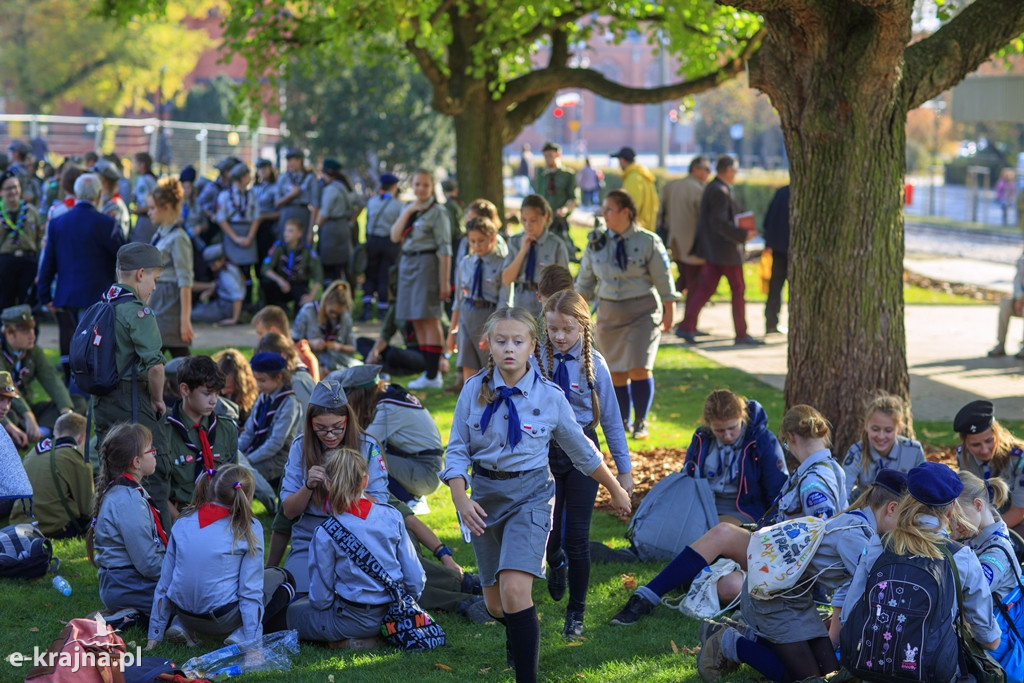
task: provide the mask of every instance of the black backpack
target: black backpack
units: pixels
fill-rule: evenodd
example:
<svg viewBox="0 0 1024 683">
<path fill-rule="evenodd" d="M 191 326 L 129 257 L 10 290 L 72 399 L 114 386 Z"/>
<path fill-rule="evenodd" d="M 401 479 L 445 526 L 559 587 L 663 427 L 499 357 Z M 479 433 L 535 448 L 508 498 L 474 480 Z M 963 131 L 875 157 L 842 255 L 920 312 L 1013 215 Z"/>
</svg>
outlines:
<svg viewBox="0 0 1024 683">
<path fill-rule="evenodd" d="M 136 300 L 132 292 L 114 284 L 103 296 L 101 300 L 91 306 L 82 314 L 70 343 L 69 360 L 72 377 L 79 388 L 89 394 L 103 396 L 112 392 L 129 369 L 134 369 L 135 361 L 134 356 L 126 368 L 119 370 L 116 365 L 115 305 Z"/>
<path fill-rule="evenodd" d="M 0 577 L 32 579 L 42 576 L 48 571 L 53 557 L 51 541 L 47 538 L 33 524 L 18 524 L 0 528 Z"/>
<path fill-rule="evenodd" d="M 951 621 L 957 594 L 952 571 L 945 557 L 937 559 L 918 556 L 902 556 L 885 549 L 869 570 L 864 593 L 852 608 L 840 636 L 841 664 L 853 675 L 864 680 L 887 682 L 914 681 L 951 681 L 957 673 L 959 644 Z M 950 555 L 955 554 L 962 546 L 953 542 L 946 542 Z"/>
</svg>

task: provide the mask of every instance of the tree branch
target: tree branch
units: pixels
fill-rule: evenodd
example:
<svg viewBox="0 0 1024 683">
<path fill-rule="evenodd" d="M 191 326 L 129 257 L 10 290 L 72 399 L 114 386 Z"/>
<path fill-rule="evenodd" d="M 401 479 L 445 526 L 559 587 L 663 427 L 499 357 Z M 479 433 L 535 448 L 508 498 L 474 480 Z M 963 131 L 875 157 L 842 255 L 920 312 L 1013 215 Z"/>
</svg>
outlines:
<svg viewBox="0 0 1024 683">
<path fill-rule="evenodd" d="M 1018 0 L 976 0 L 964 8 L 960 13 L 928 38 L 908 46 L 905 51 L 905 78 L 908 108 L 915 108 L 953 86 L 987 60 L 993 53 L 1024 32 L 1024 4 Z"/>
<path fill-rule="evenodd" d="M 437 112 L 450 115 L 456 113 L 458 107 L 452 100 L 449 89 L 449 79 L 444 75 L 443 71 L 426 49 L 416 46 L 414 40 L 410 39 L 405 42 L 406 47 L 419 66 L 423 74 L 432 85 L 433 97 L 432 105 Z"/>
<path fill-rule="evenodd" d="M 431 14 L 428 21 L 432 26 L 436 26 L 438 22 L 442 19 L 452 4 L 454 0 L 444 0 Z"/>
<path fill-rule="evenodd" d="M 714 71 L 694 79 L 657 87 L 630 87 L 610 80 L 596 70 L 572 68 L 553 64 L 546 68 L 532 72 L 509 82 L 502 98 L 511 104 L 524 102 L 535 96 L 567 88 L 582 88 L 608 99 L 628 104 L 640 104 L 655 103 L 700 93 L 736 76 L 744 70 L 746 62 L 757 51 L 766 32 L 762 28 L 749 40 L 741 53 Z"/>
<path fill-rule="evenodd" d="M 528 97 L 524 100 L 515 103 L 508 108 L 505 118 L 504 127 L 502 131 L 502 144 L 506 145 L 512 143 L 527 125 L 538 119 L 545 111 L 554 97 L 557 91 L 551 90 Z"/>
</svg>

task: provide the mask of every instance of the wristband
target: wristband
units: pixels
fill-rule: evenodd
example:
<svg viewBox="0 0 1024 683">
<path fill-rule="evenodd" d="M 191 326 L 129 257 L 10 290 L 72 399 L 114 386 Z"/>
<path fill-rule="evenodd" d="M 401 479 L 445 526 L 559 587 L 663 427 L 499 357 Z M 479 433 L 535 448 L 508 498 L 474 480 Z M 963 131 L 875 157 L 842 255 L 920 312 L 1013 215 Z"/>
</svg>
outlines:
<svg viewBox="0 0 1024 683">
<path fill-rule="evenodd" d="M 446 545 L 442 544 L 439 548 L 434 551 L 434 555 L 436 559 L 440 560 L 444 555 L 452 556 L 453 554 L 450 548 Z"/>
<path fill-rule="evenodd" d="M 311 487 L 310 488 L 308 478 L 307 481 L 305 483 L 305 487 L 310 490 L 312 491 L 315 490 L 316 487 Z"/>
</svg>

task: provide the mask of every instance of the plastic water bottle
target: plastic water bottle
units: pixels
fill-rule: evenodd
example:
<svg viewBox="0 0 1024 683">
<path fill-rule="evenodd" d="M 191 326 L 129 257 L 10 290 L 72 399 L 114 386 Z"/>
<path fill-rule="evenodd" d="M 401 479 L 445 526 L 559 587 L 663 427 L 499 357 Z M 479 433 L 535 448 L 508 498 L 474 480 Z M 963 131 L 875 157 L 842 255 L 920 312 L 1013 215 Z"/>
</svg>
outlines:
<svg viewBox="0 0 1024 683">
<path fill-rule="evenodd" d="M 59 575 L 55 575 L 52 581 L 52 586 L 63 595 L 66 597 L 70 597 L 72 593 L 72 588 L 70 584 L 66 579 Z"/>
</svg>

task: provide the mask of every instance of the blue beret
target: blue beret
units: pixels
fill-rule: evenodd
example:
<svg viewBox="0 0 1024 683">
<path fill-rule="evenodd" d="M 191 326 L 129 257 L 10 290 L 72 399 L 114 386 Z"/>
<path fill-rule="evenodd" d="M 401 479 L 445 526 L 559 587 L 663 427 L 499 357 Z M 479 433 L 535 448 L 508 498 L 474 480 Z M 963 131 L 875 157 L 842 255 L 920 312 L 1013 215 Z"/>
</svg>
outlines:
<svg viewBox="0 0 1024 683">
<path fill-rule="evenodd" d="M 287 360 L 281 354 L 273 352 L 261 352 L 254 355 L 250 362 L 251 369 L 255 372 L 270 373 L 278 373 L 284 371 L 287 366 Z"/>
<path fill-rule="evenodd" d="M 907 475 L 907 490 L 913 498 L 927 505 L 934 507 L 941 507 L 950 504 L 955 501 L 962 491 L 964 486 L 958 475 L 949 467 L 940 463 L 926 462 L 912 468 Z"/>
<path fill-rule="evenodd" d="M 907 486 L 907 475 L 899 470 L 889 469 L 884 469 L 879 471 L 874 482 L 874 485 L 882 487 L 899 496 L 906 492 Z"/>
<path fill-rule="evenodd" d="M 991 401 L 983 400 L 977 400 L 969 403 L 959 410 L 953 421 L 954 431 L 963 435 L 980 433 L 990 429 L 994 420 L 994 405 Z"/>
<path fill-rule="evenodd" d="M 398 184 L 399 180 L 398 177 L 393 174 L 389 173 L 383 173 L 379 178 L 379 182 L 382 187 L 386 187 Z"/>
<path fill-rule="evenodd" d="M 340 162 L 336 159 L 332 158 L 325 158 L 322 163 L 322 171 L 327 172 L 336 173 L 341 171 L 342 167 Z"/>
<path fill-rule="evenodd" d="M 180 171 L 179 182 L 193 182 L 196 180 L 197 174 L 196 170 L 192 165 L 188 165 Z"/>
<path fill-rule="evenodd" d="M 344 390 L 338 381 L 330 380 L 322 380 L 315 386 L 308 403 L 309 406 L 315 406 L 330 409 L 339 409 L 349 404 Z"/>
</svg>

